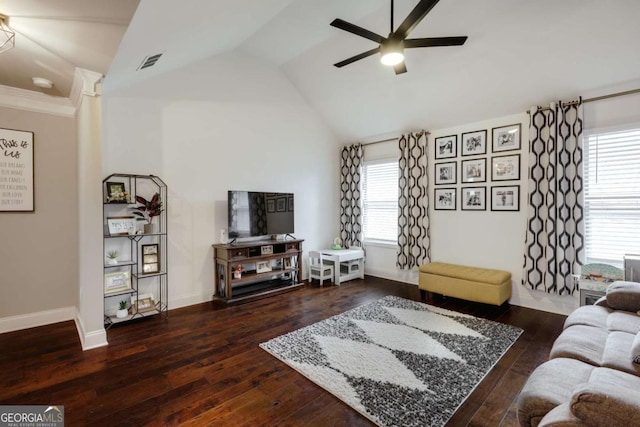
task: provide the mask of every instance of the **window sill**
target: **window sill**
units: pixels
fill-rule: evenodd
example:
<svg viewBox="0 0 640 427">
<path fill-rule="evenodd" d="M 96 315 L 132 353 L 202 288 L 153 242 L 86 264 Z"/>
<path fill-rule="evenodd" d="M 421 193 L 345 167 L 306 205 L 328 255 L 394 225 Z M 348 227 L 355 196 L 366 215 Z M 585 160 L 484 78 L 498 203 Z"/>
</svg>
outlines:
<svg viewBox="0 0 640 427">
<path fill-rule="evenodd" d="M 370 240 L 364 240 L 362 245 L 369 246 L 388 248 L 396 248 L 397 246 L 397 242 L 380 240 L 374 240 L 368 239 Z"/>
</svg>

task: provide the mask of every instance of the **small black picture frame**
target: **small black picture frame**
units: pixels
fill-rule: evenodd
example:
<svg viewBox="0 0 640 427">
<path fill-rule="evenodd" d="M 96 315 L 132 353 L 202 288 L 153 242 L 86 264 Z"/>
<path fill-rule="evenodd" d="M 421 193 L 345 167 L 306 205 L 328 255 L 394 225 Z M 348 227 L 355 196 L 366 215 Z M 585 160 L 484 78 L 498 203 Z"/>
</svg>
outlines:
<svg viewBox="0 0 640 427">
<path fill-rule="evenodd" d="M 276 199 L 276 212 L 286 212 L 287 204 L 287 198 L 285 197 L 280 197 Z"/>
<path fill-rule="evenodd" d="M 463 187 L 461 190 L 461 210 L 483 211 L 486 210 L 486 187 Z"/>
<path fill-rule="evenodd" d="M 142 261 L 142 274 L 151 274 L 160 272 L 159 246 L 158 244 L 148 244 L 146 245 L 141 245 Z"/>
<path fill-rule="evenodd" d="M 434 210 L 456 210 L 456 196 L 457 188 L 434 188 Z"/>
<path fill-rule="evenodd" d="M 128 203 L 128 200 L 124 199 L 116 199 L 116 195 L 120 193 L 120 197 L 123 197 L 125 192 L 125 184 L 122 182 L 106 182 L 107 198 L 108 203 Z"/>
<path fill-rule="evenodd" d="M 438 160 L 440 159 L 455 158 L 457 157 L 457 135 L 451 135 L 435 138 L 435 159 Z"/>
<path fill-rule="evenodd" d="M 462 156 L 470 156 L 486 154 L 487 150 L 487 130 L 479 130 L 477 131 L 462 133 L 461 142 L 461 150 Z"/>
</svg>

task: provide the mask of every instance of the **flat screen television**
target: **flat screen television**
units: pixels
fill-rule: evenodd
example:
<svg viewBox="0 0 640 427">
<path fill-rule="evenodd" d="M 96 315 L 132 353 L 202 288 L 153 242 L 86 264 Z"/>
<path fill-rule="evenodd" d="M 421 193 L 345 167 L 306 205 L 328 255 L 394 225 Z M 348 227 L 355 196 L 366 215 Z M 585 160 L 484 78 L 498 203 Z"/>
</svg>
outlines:
<svg viewBox="0 0 640 427">
<path fill-rule="evenodd" d="M 257 192 L 247 191 L 228 191 L 228 235 L 230 239 L 281 234 L 293 234 L 295 230 L 294 225 L 294 193 Z"/>
</svg>

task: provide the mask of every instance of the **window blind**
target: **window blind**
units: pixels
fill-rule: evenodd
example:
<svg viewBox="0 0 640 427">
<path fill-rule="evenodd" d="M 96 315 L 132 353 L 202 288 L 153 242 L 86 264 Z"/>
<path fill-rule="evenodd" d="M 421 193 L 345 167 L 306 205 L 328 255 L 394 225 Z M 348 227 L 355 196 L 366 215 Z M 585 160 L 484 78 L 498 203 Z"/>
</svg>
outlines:
<svg viewBox="0 0 640 427">
<path fill-rule="evenodd" d="M 363 203 L 363 231 L 364 239 L 371 241 L 397 242 L 398 226 L 397 228 L 398 212 L 398 164 L 397 160 L 366 161 L 363 165 L 362 195 Z"/>
<path fill-rule="evenodd" d="M 584 199 L 585 209 L 586 263 L 596 262 L 622 266 L 624 254 L 640 254 L 640 126 L 635 128 L 615 131 L 602 131 L 594 130 L 585 135 L 583 145 L 585 157 L 584 166 Z"/>
</svg>

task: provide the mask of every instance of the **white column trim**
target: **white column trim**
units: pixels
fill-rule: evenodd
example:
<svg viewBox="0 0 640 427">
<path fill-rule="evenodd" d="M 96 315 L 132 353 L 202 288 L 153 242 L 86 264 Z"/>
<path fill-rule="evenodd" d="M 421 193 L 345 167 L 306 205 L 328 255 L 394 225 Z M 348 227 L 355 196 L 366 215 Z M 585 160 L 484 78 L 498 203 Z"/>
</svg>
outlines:
<svg viewBox="0 0 640 427">
<path fill-rule="evenodd" d="M 104 76 L 100 73 L 85 69 L 76 67 L 74 75 L 74 78 L 70 94 L 70 101 L 76 111 L 79 106 L 83 95 L 90 96 L 98 96 L 97 85 L 102 79 Z"/>
</svg>

